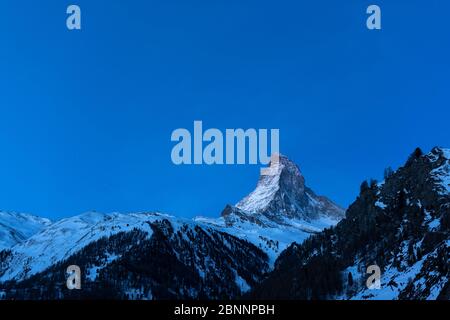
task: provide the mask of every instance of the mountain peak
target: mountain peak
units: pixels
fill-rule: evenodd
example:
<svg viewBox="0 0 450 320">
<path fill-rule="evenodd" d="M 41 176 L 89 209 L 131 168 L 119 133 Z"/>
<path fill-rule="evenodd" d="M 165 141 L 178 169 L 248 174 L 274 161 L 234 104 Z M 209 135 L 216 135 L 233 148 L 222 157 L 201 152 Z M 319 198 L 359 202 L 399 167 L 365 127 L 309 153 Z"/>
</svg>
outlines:
<svg viewBox="0 0 450 320">
<path fill-rule="evenodd" d="M 304 192 L 305 186 L 305 180 L 298 166 L 284 155 L 280 155 L 279 159 L 279 163 L 275 164 L 271 162 L 269 165 L 269 170 L 273 173 L 269 175 L 263 174 L 260 175 L 257 185 L 254 191 L 252 192 L 238 203 L 236 205 L 237 208 L 252 213 L 258 213 L 266 208 L 274 198 L 279 191 L 290 189 L 300 193 Z"/>
<path fill-rule="evenodd" d="M 299 168 L 294 162 L 284 155 L 280 155 L 278 163 L 270 163 L 270 170 L 276 174 L 268 175 L 260 175 L 257 185 L 254 191 L 236 204 L 236 208 L 251 215 L 263 215 L 273 221 L 281 222 L 287 218 L 292 219 L 294 218 L 309 221 L 318 218 L 323 215 L 335 218 L 342 218 L 344 214 L 344 210 L 325 197 L 317 196 L 311 189 L 306 186 L 304 177 Z"/>
</svg>

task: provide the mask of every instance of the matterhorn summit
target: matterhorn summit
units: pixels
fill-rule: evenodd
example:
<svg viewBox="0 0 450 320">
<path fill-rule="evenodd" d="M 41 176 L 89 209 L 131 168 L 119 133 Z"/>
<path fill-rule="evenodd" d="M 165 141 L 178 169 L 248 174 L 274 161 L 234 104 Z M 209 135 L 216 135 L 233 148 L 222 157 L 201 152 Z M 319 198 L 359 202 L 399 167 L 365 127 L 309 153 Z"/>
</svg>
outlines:
<svg viewBox="0 0 450 320">
<path fill-rule="evenodd" d="M 271 220 L 282 223 L 287 219 L 301 219 L 307 221 L 311 221 L 319 218 L 325 216 L 338 219 L 342 218 L 344 214 L 344 210 L 327 198 L 322 196 L 318 196 L 309 188 L 305 184 L 305 179 L 297 165 L 285 156 L 280 155 L 279 159 L 279 163 L 275 164 L 275 169 L 272 175 L 261 175 L 255 190 L 239 202 L 237 203 L 236 207 L 251 214 L 264 216 Z"/>
<path fill-rule="evenodd" d="M 317 196 L 305 183 L 305 179 L 298 166 L 284 155 L 280 155 L 276 161 L 272 160 L 267 169 L 263 169 L 255 189 L 235 205 L 227 205 L 223 210 L 220 219 L 211 219 L 200 217 L 195 220 L 199 222 L 204 222 L 224 227 L 224 231 L 245 239 L 251 242 L 268 253 L 273 262 L 280 252 L 293 242 L 301 243 L 312 234 L 317 233 L 328 227 L 335 225 L 344 217 L 346 211 L 324 196 Z"/>
</svg>

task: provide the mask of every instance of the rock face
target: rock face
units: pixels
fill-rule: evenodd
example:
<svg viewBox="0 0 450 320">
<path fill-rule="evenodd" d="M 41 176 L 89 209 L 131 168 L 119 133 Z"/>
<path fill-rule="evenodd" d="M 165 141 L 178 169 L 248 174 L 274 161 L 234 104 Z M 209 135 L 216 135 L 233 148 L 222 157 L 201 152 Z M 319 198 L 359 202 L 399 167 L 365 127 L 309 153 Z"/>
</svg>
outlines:
<svg viewBox="0 0 450 320">
<path fill-rule="evenodd" d="M 313 236 L 301 244 L 293 244 L 278 257 L 274 271 L 248 296 L 254 298 L 321 299 L 449 299 L 450 259 L 450 219 L 449 168 L 450 150 L 435 147 L 430 153 L 423 155 L 419 148 L 412 154 L 404 166 L 392 173 L 388 174 L 382 183 L 362 183 L 360 195 L 347 211 L 345 218 L 335 227 Z M 381 269 L 381 289 L 375 290 L 367 288 L 367 268 L 373 264 Z"/>
</svg>

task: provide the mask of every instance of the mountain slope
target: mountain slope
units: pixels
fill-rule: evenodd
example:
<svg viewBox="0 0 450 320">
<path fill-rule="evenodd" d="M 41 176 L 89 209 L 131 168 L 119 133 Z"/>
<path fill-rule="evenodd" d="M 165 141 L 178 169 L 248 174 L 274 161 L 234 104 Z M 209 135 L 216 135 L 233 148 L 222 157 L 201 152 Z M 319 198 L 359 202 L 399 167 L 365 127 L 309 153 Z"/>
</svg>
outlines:
<svg viewBox="0 0 450 320">
<path fill-rule="evenodd" d="M 51 224 L 50 220 L 42 218 L 27 214 L 10 212 L 6 212 L 0 211 L 0 250 L 7 249 L 17 244 L 22 242 L 34 234 L 38 232 Z"/>
<path fill-rule="evenodd" d="M 388 175 L 382 184 L 363 182 L 359 196 L 346 212 L 346 217 L 335 227 L 313 236 L 301 244 L 293 244 L 281 254 L 276 263 L 274 270 L 248 297 L 255 298 L 316 299 L 449 299 L 450 231 L 450 207 L 449 180 L 450 150 L 435 148 L 424 156 L 419 148 L 411 155 L 406 164 L 395 172 Z M 368 277 L 367 268 L 372 265 L 380 266 L 381 272 L 381 289 L 369 289 L 366 283 Z"/>
<path fill-rule="evenodd" d="M 7 282 L 2 285 L 6 299 L 169 299 L 229 299 L 239 296 L 261 280 L 263 273 L 268 272 L 267 255 L 250 243 L 214 229 L 189 222 L 185 222 L 169 217 L 151 215 L 138 217 L 145 225 L 138 224 L 131 230 L 118 232 L 110 236 L 105 236 L 90 243 L 78 251 L 48 268 L 20 282 Z M 78 265 L 82 271 L 82 290 L 69 290 L 65 288 L 66 277 L 65 270 L 70 265 Z"/>
<path fill-rule="evenodd" d="M 3 261 L 3 269 L 0 269 L 0 282 L 13 279 L 17 280 L 21 280 L 44 270 L 48 267 L 66 258 L 80 250 L 90 243 L 106 236 L 110 236 L 125 231 L 130 231 L 136 228 L 142 229 L 144 231 L 151 231 L 147 222 L 168 217 L 170 216 L 157 213 L 125 214 L 116 213 L 106 214 L 95 212 L 88 212 L 76 216 L 64 219 L 54 223 L 28 239 L 10 249 L 12 253 L 7 261 Z"/>
</svg>

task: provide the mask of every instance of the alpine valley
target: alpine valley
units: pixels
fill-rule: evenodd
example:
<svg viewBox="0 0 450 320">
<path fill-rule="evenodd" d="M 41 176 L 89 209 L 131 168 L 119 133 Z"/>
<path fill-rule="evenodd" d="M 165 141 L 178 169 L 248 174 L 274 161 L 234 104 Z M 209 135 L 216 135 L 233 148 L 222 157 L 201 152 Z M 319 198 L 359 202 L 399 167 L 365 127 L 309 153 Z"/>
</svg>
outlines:
<svg viewBox="0 0 450 320">
<path fill-rule="evenodd" d="M 227 205 L 218 218 L 198 217 L 194 219 L 179 218 L 157 212 L 148 212 L 124 214 L 90 212 L 53 222 L 46 219 L 20 213 L 0 212 L 0 299 L 34 299 L 38 300 L 75 299 L 255 299 L 450 299 L 449 266 L 450 238 L 450 149 L 435 148 L 425 155 L 418 148 L 401 168 L 386 173 L 384 182 L 363 182 L 357 198 L 346 211 L 326 197 L 318 195 L 308 187 L 298 166 L 282 155 L 273 175 L 261 175 L 254 191 L 234 205 Z M 82 290 L 66 289 L 66 268 L 75 264 L 81 268 Z M 382 270 L 381 289 L 371 290 L 366 287 L 366 267 L 375 264 Z"/>
</svg>

